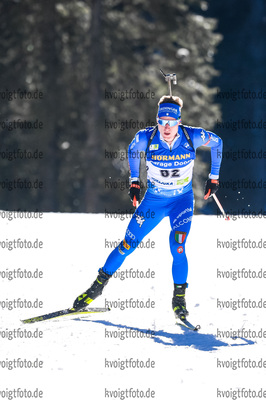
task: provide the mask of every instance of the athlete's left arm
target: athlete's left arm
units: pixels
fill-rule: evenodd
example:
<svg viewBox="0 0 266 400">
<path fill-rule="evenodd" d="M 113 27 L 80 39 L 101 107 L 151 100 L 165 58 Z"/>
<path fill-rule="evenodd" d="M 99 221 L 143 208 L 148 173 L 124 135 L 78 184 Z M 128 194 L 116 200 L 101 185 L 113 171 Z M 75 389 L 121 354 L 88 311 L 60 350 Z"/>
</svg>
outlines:
<svg viewBox="0 0 266 400">
<path fill-rule="evenodd" d="M 191 135 L 191 138 L 195 149 L 201 146 L 211 147 L 211 170 L 209 178 L 214 179 L 219 179 L 219 174 L 222 158 L 223 141 L 220 137 L 211 131 L 207 131 L 201 128 L 192 128 L 193 131 L 188 133 Z"/>
</svg>

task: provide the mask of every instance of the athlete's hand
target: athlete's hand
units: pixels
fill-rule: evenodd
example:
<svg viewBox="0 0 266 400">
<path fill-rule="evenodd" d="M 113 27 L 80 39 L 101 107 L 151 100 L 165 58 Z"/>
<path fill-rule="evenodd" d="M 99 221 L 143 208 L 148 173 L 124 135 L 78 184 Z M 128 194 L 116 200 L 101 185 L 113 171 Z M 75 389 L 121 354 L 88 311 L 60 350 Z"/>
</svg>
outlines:
<svg viewBox="0 0 266 400">
<path fill-rule="evenodd" d="M 205 192 L 204 199 L 206 200 L 214 194 L 216 193 L 219 187 L 219 180 L 215 179 L 208 179 L 205 183 Z"/>
<path fill-rule="evenodd" d="M 130 189 L 128 193 L 130 197 L 132 202 L 133 202 L 133 206 L 136 207 L 138 201 L 139 203 L 140 199 L 140 182 L 138 181 L 133 181 L 131 184 Z"/>
</svg>

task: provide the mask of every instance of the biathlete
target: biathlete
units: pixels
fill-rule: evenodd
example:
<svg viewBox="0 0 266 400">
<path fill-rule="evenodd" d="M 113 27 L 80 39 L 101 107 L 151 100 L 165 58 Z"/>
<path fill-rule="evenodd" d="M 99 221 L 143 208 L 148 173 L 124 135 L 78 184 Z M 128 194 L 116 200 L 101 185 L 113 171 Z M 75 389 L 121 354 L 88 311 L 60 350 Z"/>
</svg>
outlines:
<svg viewBox="0 0 266 400">
<path fill-rule="evenodd" d="M 211 147 L 211 170 L 205 185 L 205 191 L 204 198 L 207 199 L 219 189 L 219 174 L 221 159 L 218 155 L 222 154 L 222 140 L 214 133 L 201 128 L 181 125 L 181 109 L 184 103 L 178 96 L 163 96 L 158 103 L 157 126 L 144 129 L 138 132 L 129 146 L 128 154 L 131 177 L 131 184 L 129 194 L 133 203 L 140 200 L 140 180 L 139 176 L 140 164 L 140 152 L 146 152 L 147 183 L 147 190 L 142 201 L 136 210 L 127 228 L 124 239 L 110 254 L 104 266 L 98 270 L 98 276 L 90 288 L 75 299 L 73 307 L 79 309 L 86 307 L 101 294 L 111 277 L 124 261 L 137 247 L 146 235 L 159 224 L 163 218 L 169 217 L 171 226 L 170 237 L 170 248 L 173 259 L 172 272 L 174 287 L 172 307 L 177 318 L 188 315 L 185 298 L 185 292 L 187 287 L 188 265 L 185 248 L 192 221 L 194 202 L 192 186 L 192 177 L 194 161 L 196 156 L 196 149 L 201 146 Z"/>
</svg>

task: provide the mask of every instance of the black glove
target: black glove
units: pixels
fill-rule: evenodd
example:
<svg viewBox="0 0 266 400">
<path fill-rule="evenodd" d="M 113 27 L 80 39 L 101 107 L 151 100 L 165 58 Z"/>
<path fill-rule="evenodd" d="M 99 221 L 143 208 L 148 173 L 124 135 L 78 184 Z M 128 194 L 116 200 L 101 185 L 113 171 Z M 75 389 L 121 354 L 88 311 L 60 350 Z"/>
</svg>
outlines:
<svg viewBox="0 0 266 400">
<path fill-rule="evenodd" d="M 219 180 L 215 179 L 208 179 L 205 183 L 205 192 L 204 199 L 206 200 L 214 194 L 216 193 L 219 187 Z"/>
<path fill-rule="evenodd" d="M 136 206 L 136 202 L 139 202 L 140 198 L 140 182 L 138 181 L 133 181 L 131 184 L 130 189 L 128 193 L 130 197 L 133 202 L 133 206 L 135 207 Z"/>
</svg>

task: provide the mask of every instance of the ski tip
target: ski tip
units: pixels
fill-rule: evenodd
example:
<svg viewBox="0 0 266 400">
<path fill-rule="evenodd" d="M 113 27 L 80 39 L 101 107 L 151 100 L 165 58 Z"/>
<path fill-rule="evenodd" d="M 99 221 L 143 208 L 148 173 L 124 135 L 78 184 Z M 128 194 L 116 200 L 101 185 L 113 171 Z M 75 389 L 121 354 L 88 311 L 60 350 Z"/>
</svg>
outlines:
<svg viewBox="0 0 266 400">
<path fill-rule="evenodd" d="M 44 319 L 41 317 L 34 317 L 32 318 L 27 319 L 23 320 L 19 320 L 22 322 L 20 323 L 27 324 L 43 321 L 42 320 Z"/>
<path fill-rule="evenodd" d="M 185 316 L 180 316 L 180 318 L 178 318 L 177 325 L 182 326 L 189 329 L 189 330 L 193 331 L 197 331 L 202 328 L 200 327 L 202 326 L 198 325 L 195 326 L 188 321 Z"/>
</svg>

